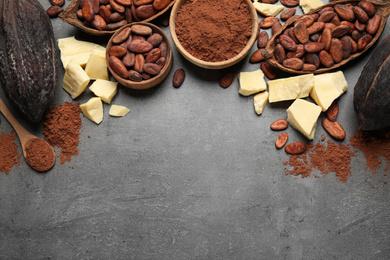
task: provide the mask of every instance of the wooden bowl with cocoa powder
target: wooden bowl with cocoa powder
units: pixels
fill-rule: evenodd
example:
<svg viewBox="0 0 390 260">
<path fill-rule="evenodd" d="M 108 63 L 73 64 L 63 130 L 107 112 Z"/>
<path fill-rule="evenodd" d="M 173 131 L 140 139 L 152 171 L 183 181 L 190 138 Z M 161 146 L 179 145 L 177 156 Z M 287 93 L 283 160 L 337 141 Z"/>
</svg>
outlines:
<svg viewBox="0 0 390 260">
<path fill-rule="evenodd" d="M 187 0 L 176 0 L 176 2 L 172 8 L 170 19 L 170 31 L 172 39 L 179 52 L 189 61 L 194 64 L 200 67 L 208 69 L 221 69 L 233 66 L 234 65 L 239 62 L 246 57 L 251 49 L 257 38 L 258 30 L 258 16 L 257 12 L 252 3 L 251 0 L 243 0 L 244 4 L 248 5 L 249 11 L 248 15 L 249 17 L 249 24 L 251 24 L 251 29 L 249 32 L 248 39 L 246 43 L 242 48 L 236 55 L 221 61 L 207 61 L 196 57 L 187 50 L 180 41 L 177 34 L 176 29 L 176 22 L 179 10 L 187 3 Z M 224 4 L 224 8 L 229 14 L 229 10 Z M 201 4 L 196 0 L 191 3 Z M 221 30 L 226 28 L 220 28 Z"/>
<path fill-rule="evenodd" d="M 127 25 L 118 30 L 110 39 L 106 48 L 106 58 L 108 69 L 113 76 L 119 83 L 127 88 L 139 90 L 151 88 L 161 83 L 166 78 L 170 71 L 172 66 L 172 48 L 168 37 L 160 28 L 150 23 L 136 22 Z M 136 42 L 153 42 L 149 39 L 156 34 L 161 35 L 162 39 L 156 43 L 152 43 L 153 47 L 150 51 L 144 52 L 134 52 L 133 61 L 131 62 L 132 66 L 125 60 L 125 56 L 134 50 L 129 45 Z M 125 76 L 120 76 L 121 71 L 114 68 L 112 61 L 112 51 L 114 46 L 119 47 L 123 47 L 126 53 L 127 54 L 114 60 L 121 63 L 122 68 L 127 71 Z M 150 77 L 145 68 L 140 71 L 140 67 L 135 60 L 139 60 L 136 56 L 138 54 L 142 64 L 157 64 L 160 66 L 158 74 Z M 142 35 L 137 33 L 136 26 L 138 30 L 143 26 L 151 29 L 149 33 Z M 154 54 L 158 53 L 158 60 L 155 59 L 148 61 L 148 54 L 152 53 Z M 143 79 L 139 81 L 134 76 L 137 71 Z M 126 30 L 131 32 L 131 36 L 121 37 L 125 34 Z M 130 72 L 132 72 L 134 80 L 131 80 Z M 163 64 L 158 62 L 164 57 Z M 145 38 L 141 40 L 135 38 L 139 37 L 139 36 Z M 117 38 L 122 38 L 123 40 L 118 41 Z"/>
<path fill-rule="evenodd" d="M 81 19 L 77 16 L 77 12 L 80 8 L 80 4 L 84 0 L 73 0 L 59 16 L 61 20 L 74 26 L 80 29 L 87 34 L 101 36 L 114 34 L 118 29 L 124 26 L 129 23 L 134 22 L 149 22 L 155 19 L 160 16 L 166 12 L 172 7 L 176 0 L 172 0 L 162 9 L 157 10 L 157 9 L 150 13 L 147 18 L 138 18 L 134 17 L 136 8 L 133 2 L 135 1 L 128 1 L 132 4 L 124 7 L 125 12 L 120 11 L 112 10 L 112 6 L 108 8 L 111 9 L 110 14 L 115 14 L 117 19 L 117 17 L 122 15 L 123 19 L 119 22 L 113 21 L 107 24 L 111 24 L 109 29 L 103 29 L 103 27 L 99 29 L 93 26 L 94 21 L 88 23 Z M 99 8 L 103 7 L 111 6 L 109 0 L 101 1 Z M 103 17 L 101 9 L 99 9 L 99 16 Z M 114 2 L 112 3 L 117 5 L 120 1 Z M 107 4 L 102 4 L 102 2 L 107 2 Z M 122 2 L 127 2 L 126 0 L 122 0 Z M 102 23 L 97 22 L 98 25 Z M 100 19 L 104 21 L 104 18 Z M 160 3 L 163 1 L 159 1 Z M 116 25 L 114 24 L 119 23 Z"/>
</svg>

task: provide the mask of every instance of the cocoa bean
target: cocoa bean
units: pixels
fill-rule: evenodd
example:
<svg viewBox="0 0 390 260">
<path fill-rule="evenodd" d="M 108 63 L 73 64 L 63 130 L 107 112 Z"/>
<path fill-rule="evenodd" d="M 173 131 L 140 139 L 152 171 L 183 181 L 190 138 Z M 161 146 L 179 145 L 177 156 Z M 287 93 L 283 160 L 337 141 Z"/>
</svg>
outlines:
<svg viewBox="0 0 390 260">
<path fill-rule="evenodd" d="M 324 49 L 325 45 L 323 43 L 319 42 L 309 42 L 305 44 L 304 47 L 305 52 L 310 53 L 317 53 Z"/>
<path fill-rule="evenodd" d="M 280 149 L 284 147 L 288 140 L 288 134 L 285 132 L 283 132 L 279 134 L 275 142 L 275 145 L 276 149 Z"/>
<path fill-rule="evenodd" d="M 114 35 L 112 39 L 112 43 L 117 44 L 119 44 L 123 42 L 129 38 L 131 32 L 131 28 L 129 27 L 127 27 L 122 30 Z"/>
<path fill-rule="evenodd" d="M 50 7 L 46 10 L 46 12 L 50 18 L 53 18 L 58 17 L 59 14 L 63 12 L 63 8 L 59 7 L 61 6 L 54 5 Z"/>
<path fill-rule="evenodd" d="M 287 54 L 287 58 L 302 58 L 306 53 L 304 49 L 304 45 L 300 44 L 297 45 L 297 50 L 293 52 L 288 52 Z"/>
<path fill-rule="evenodd" d="M 323 50 L 319 53 L 319 55 L 318 56 L 321 64 L 326 67 L 328 68 L 333 66 L 334 64 L 333 58 L 332 57 L 327 51 Z"/>
<path fill-rule="evenodd" d="M 146 36 L 148 36 L 152 34 L 152 30 L 149 26 L 137 24 L 131 27 L 132 33 L 139 35 Z"/>
<path fill-rule="evenodd" d="M 51 5 L 55 6 L 59 6 L 61 7 L 65 4 L 65 0 L 50 0 Z"/>
<path fill-rule="evenodd" d="M 326 117 L 331 121 L 336 121 L 339 110 L 338 102 L 336 100 L 334 101 L 333 101 L 329 108 L 326 111 Z"/>
<path fill-rule="evenodd" d="M 105 21 L 100 15 L 96 14 L 95 14 L 94 18 L 91 23 L 93 27 L 99 30 L 105 30 L 107 25 Z"/>
<path fill-rule="evenodd" d="M 234 80 L 235 78 L 235 73 L 231 72 L 226 72 L 228 73 L 223 74 L 219 80 L 219 85 L 224 88 L 226 88 L 230 86 Z"/>
<path fill-rule="evenodd" d="M 126 48 L 127 50 L 128 46 L 132 40 L 132 35 L 130 34 L 129 36 L 124 42 L 120 43 L 120 46 Z"/>
<path fill-rule="evenodd" d="M 166 62 L 166 58 L 164 57 L 160 57 L 156 62 L 156 64 L 160 66 L 162 68 L 165 66 Z"/>
<path fill-rule="evenodd" d="M 153 77 L 152 76 L 152 75 L 149 74 L 144 72 L 144 73 L 141 74 L 141 76 L 143 80 L 147 80 Z"/>
<path fill-rule="evenodd" d="M 119 4 L 114 0 L 109 0 L 109 3 L 111 7 L 114 11 L 116 11 L 120 13 L 124 13 L 125 12 L 125 8 L 124 6 Z"/>
<path fill-rule="evenodd" d="M 269 16 L 271 17 L 266 17 L 262 19 L 259 23 L 259 27 L 264 29 L 271 28 L 273 23 L 277 22 L 278 21 L 280 20 L 276 17 Z"/>
<path fill-rule="evenodd" d="M 147 73 L 153 76 L 158 75 L 161 71 L 161 67 L 158 65 L 154 63 L 145 63 L 143 67 L 143 70 Z"/>
<path fill-rule="evenodd" d="M 184 70 L 185 69 L 180 68 L 176 70 L 173 76 L 172 83 L 173 81 L 173 86 L 176 88 L 180 87 L 183 83 L 185 79 L 186 74 Z"/>
<path fill-rule="evenodd" d="M 170 4 L 171 0 L 154 0 L 153 5 L 153 7 L 157 10 L 161 10 L 168 6 Z"/>
<path fill-rule="evenodd" d="M 129 74 L 126 68 L 120 59 L 114 56 L 109 56 L 109 64 L 111 68 L 116 74 L 122 78 L 127 79 L 129 76 Z"/>
<path fill-rule="evenodd" d="M 103 18 L 106 22 L 106 23 L 110 23 L 111 22 L 110 19 L 111 12 L 107 6 L 103 5 L 102 4 L 99 8 L 99 13 Z"/>
<path fill-rule="evenodd" d="M 274 49 L 274 56 L 277 62 L 281 64 L 282 64 L 283 61 L 287 58 L 285 50 L 281 44 L 277 44 Z"/>
<path fill-rule="evenodd" d="M 272 24 L 271 29 L 272 35 L 275 35 L 282 27 L 282 26 L 279 20 L 277 21 Z"/>
<path fill-rule="evenodd" d="M 325 23 L 323 22 L 314 22 L 311 26 L 307 28 L 307 30 L 310 36 L 311 35 L 317 33 L 323 30 L 325 26 Z"/>
<path fill-rule="evenodd" d="M 249 62 L 252 63 L 257 63 L 263 61 L 265 59 L 263 55 L 262 54 L 262 50 L 264 49 L 259 49 L 255 51 L 251 56 Z"/>
<path fill-rule="evenodd" d="M 336 121 L 331 121 L 327 118 L 325 117 L 322 121 L 322 125 L 323 127 L 328 133 L 330 135 L 334 138 L 338 140 L 342 140 L 345 138 L 346 134 L 344 129 L 340 123 Z"/>
<path fill-rule="evenodd" d="M 331 31 L 337 27 L 338 26 L 333 23 L 325 23 L 324 29 L 330 29 Z"/>
<path fill-rule="evenodd" d="M 112 23 L 108 23 L 106 27 L 106 30 L 114 30 L 118 29 L 123 26 L 127 24 L 126 20 L 123 20 L 118 22 Z"/>
<path fill-rule="evenodd" d="M 130 6 L 132 4 L 132 0 L 115 0 L 117 3 L 123 6 Z"/>
<path fill-rule="evenodd" d="M 318 15 L 320 15 L 325 12 L 329 11 L 333 11 L 334 13 L 334 8 L 330 6 L 326 7 L 323 7 L 318 13 Z"/>
<path fill-rule="evenodd" d="M 318 42 L 320 39 L 320 34 L 318 33 L 316 33 L 310 36 L 310 40 L 314 42 Z"/>
<path fill-rule="evenodd" d="M 280 44 L 286 49 L 290 51 L 296 51 L 297 47 L 297 45 L 292 38 L 286 35 L 280 35 Z"/>
<path fill-rule="evenodd" d="M 295 142 L 290 144 L 289 143 L 286 147 L 285 145 L 285 152 L 290 153 L 288 154 L 296 155 L 301 154 L 305 152 L 307 148 L 305 144 L 302 142 Z"/>
<path fill-rule="evenodd" d="M 161 57 L 165 57 L 166 59 L 168 49 L 167 48 L 167 44 L 164 42 L 163 42 L 157 47 L 160 49 L 161 53 Z"/>
<path fill-rule="evenodd" d="M 115 12 L 111 13 L 111 14 L 109 18 L 110 22 L 117 22 L 123 20 L 124 20 L 124 15 L 118 12 Z"/>
<path fill-rule="evenodd" d="M 336 14 L 333 10 L 331 11 L 326 11 L 321 14 L 318 19 L 317 22 L 322 22 L 326 23 L 331 21 L 336 15 Z"/>
<path fill-rule="evenodd" d="M 294 14 L 295 16 L 296 10 L 295 8 L 289 8 L 285 10 L 280 13 L 280 19 L 282 20 L 286 20 L 293 16 Z"/>
<path fill-rule="evenodd" d="M 330 54 L 332 58 L 335 63 L 339 63 L 342 59 L 343 55 L 343 46 L 340 40 L 336 38 L 333 38 L 331 44 L 330 51 L 329 49 L 329 54 Z"/>
<path fill-rule="evenodd" d="M 271 80 L 276 78 L 277 76 L 277 72 L 275 68 L 272 65 L 265 61 L 264 61 L 260 63 L 260 68 L 263 72 L 266 77 Z"/>
<path fill-rule="evenodd" d="M 153 47 L 158 47 L 161 43 L 163 41 L 163 37 L 158 33 L 154 33 L 149 37 L 148 37 L 147 41 L 152 44 Z"/>
<path fill-rule="evenodd" d="M 136 54 L 135 57 L 134 70 L 140 73 L 140 74 L 144 72 L 143 68 L 145 63 L 145 59 L 143 55 L 141 54 Z"/>
<path fill-rule="evenodd" d="M 372 18 L 368 20 L 366 28 L 366 30 L 369 34 L 374 35 L 375 35 L 380 25 L 381 20 L 381 16 L 377 14 L 372 17 Z"/>
<path fill-rule="evenodd" d="M 341 22 L 338 15 L 335 15 L 331 21 L 329 22 L 335 24 L 336 26 L 340 25 Z"/>
<path fill-rule="evenodd" d="M 361 7 L 357 6 L 353 6 L 352 9 L 354 13 L 357 20 L 362 23 L 367 23 L 368 19 L 369 21 L 369 17 L 368 15 Z"/>
<path fill-rule="evenodd" d="M 318 55 L 314 53 L 307 53 L 305 56 L 305 63 L 313 64 L 317 69 L 320 65 L 320 63 L 321 63 Z"/>
<path fill-rule="evenodd" d="M 342 4 L 336 4 L 334 7 L 335 12 L 338 14 L 341 19 L 351 22 L 354 22 L 355 18 L 355 16 L 353 10 L 347 6 Z"/>
<path fill-rule="evenodd" d="M 352 49 L 352 38 L 348 35 L 341 37 L 340 41 L 342 45 L 342 59 L 346 59 L 351 55 Z"/>
<path fill-rule="evenodd" d="M 282 64 L 283 66 L 291 69 L 298 70 L 302 69 L 303 65 L 303 61 L 301 59 L 297 58 L 288 58 L 290 59 L 285 59 Z"/>
<path fill-rule="evenodd" d="M 153 0 L 134 0 L 133 3 L 135 6 L 139 6 L 149 4 L 151 4 L 155 1 Z"/>
<path fill-rule="evenodd" d="M 281 0 L 279 1 L 283 4 L 282 5 L 289 7 L 294 7 L 298 5 L 299 4 L 299 0 Z"/>
<path fill-rule="evenodd" d="M 122 61 L 124 65 L 128 68 L 130 68 L 134 66 L 135 62 L 135 54 L 131 52 L 127 52 L 127 54 L 123 57 Z"/>
<path fill-rule="evenodd" d="M 268 42 L 269 38 L 269 36 L 267 32 L 268 31 L 262 31 L 258 36 L 257 42 L 257 46 L 260 50 L 260 48 L 264 48 Z"/>
<path fill-rule="evenodd" d="M 352 38 L 351 43 L 351 53 L 357 53 L 358 51 L 358 46 L 356 42 L 356 40 L 355 42 Z"/>
<path fill-rule="evenodd" d="M 338 26 L 334 29 L 333 29 L 331 33 L 333 39 L 334 38 L 340 38 L 345 35 L 349 33 L 350 29 L 349 25 L 341 24 Z"/>
<path fill-rule="evenodd" d="M 363 32 L 361 31 L 365 31 L 366 27 L 366 24 L 364 23 L 359 22 L 359 20 L 356 20 L 354 24 L 354 28 L 358 31 Z"/>
<path fill-rule="evenodd" d="M 133 19 L 132 20 L 131 8 L 129 7 L 125 7 L 125 11 L 124 13 L 125 19 L 127 23 L 132 23 Z"/>
<path fill-rule="evenodd" d="M 302 69 L 304 71 L 314 71 L 316 70 L 316 66 L 312 64 L 306 63 L 304 63 Z"/>
<path fill-rule="evenodd" d="M 357 44 L 358 46 L 358 50 L 361 51 L 372 41 L 372 36 L 369 34 L 367 34 L 363 36 L 358 40 Z"/>
<path fill-rule="evenodd" d="M 95 12 L 94 12 L 92 4 L 90 0 L 84 0 L 82 6 L 82 13 L 85 20 L 85 21 L 90 22 L 92 22 L 93 18 L 94 18 Z"/>
<path fill-rule="evenodd" d="M 119 45 L 115 45 L 110 48 L 108 52 L 110 56 L 114 56 L 120 58 L 124 56 L 125 54 L 126 56 L 127 50 L 125 48 Z"/>
<path fill-rule="evenodd" d="M 129 73 L 129 78 L 131 81 L 140 82 L 143 80 L 142 75 L 136 71 L 135 70 L 131 70 L 127 73 Z"/>
<path fill-rule="evenodd" d="M 145 58 L 145 62 L 148 63 L 154 63 L 160 58 L 161 54 L 161 52 L 159 48 L 155 48 L 153 49 L 149 52 L 147 54 Z"/>
<path fill-rule="evenodd" d="M 296 37 L 294 33 L 294 27 L 291 27 L 285 31 L 288 33 L 284 34 L 288 36 L 297 44 L 300 44 L 299 40 Z"/>
<path fill-rule="evenodd" d="M 376 8 L 375 7 L 371 2 L 365 0 L 358 2 L 358 6 L 362 8 L 367 14 L 370 17 L 374 16 L 376 12 Z"/>
<path fill-rule="evenodd" d="M 298 40 L 300 43 L 304 44 L 308 42 L 309 42 L 309 33 L 307 29 L 306 24 L 303 22 L 299 22 L 294 25 L 293 30 L 295 36 Z"/>
<path fill-rule="evenodd" d="M 277 131 L 284 130 L 288 127 L 288 123 L 287 120 L 283 119 L 279 119 L 275 121 L 270 125 L 271 130 Z"/>
<path fill-rule="evenodd" d="M 150 51 L 153 47 L 149 42 L 140 40 L 132 40 L 128 46 L 128 50 L 135 53 L 146 53 Z"/>
<path fill-rule="evenodd" d="M 153 6 L 153 4 L 147 4 L 149 5 L 144 5 L 140 6 L 135 9 L 136 16 L 140 19 L 147 19 L 151 17 L 157 13 L 157 11 Z"/>
</svg>

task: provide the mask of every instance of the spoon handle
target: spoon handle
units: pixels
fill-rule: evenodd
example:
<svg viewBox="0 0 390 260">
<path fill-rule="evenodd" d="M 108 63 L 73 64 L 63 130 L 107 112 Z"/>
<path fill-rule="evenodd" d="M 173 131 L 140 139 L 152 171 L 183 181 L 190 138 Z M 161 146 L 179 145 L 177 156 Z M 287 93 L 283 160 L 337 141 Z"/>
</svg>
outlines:
<svg viewBox="0 0 390 260">
<path fill-rule="evenodd" d="M 5 117 L 13 127 L 17 134 L 22 145 L 23 146 L 28 139 L 36 136 L 27 131 L 15 118 L 5 104 L 1 98 L 0 99 L 0 110 Z"/>
</svg>

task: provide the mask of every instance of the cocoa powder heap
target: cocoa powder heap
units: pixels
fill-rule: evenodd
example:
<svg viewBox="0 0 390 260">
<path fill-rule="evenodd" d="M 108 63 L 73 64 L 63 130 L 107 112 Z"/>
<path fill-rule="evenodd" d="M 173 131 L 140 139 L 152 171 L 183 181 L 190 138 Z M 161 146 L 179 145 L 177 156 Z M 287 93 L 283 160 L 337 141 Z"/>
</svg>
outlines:
<svg viewBox="0 0 390 260">
<path fill-rule="evenodd" d="M 204 61 L 211 62 L 215 62 L 224 61 L 234 57 L 243 50 L 252 34 L 252 26 L 251 17 L 248 5 L 242 0 L 188 0 L 178 11 L 175 23 L 175 28 L 178 39 L 185 50 L 195 57 Z"/>
<path fill-rule="evenodd" d="M 5 134 L 3 131 L 0 136 L 0 172 L 5 172 L 3 173 L 9 174 L 11 170 L 11 168 L 17 164 L 20 164 L 20 159 L 22 155 L 18 153 L 17 148 L 18 150 L 18 146 L 15 142 L 16 138 L 16 133 L 13 129 L 10 134 Z"/>
</svg>

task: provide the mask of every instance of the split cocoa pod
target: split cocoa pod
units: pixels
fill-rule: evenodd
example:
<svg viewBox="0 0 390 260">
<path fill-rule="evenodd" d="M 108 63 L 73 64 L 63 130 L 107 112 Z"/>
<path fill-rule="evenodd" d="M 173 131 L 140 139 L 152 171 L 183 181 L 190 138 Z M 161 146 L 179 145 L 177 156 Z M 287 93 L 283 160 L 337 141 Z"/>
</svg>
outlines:
<svg viewBox="0 0 390 260">
<path fill-rule="evenodd" d="M 116 80 L 123 86 L 134 89 L 146 89 L 155 86 L 163 81 L 170 71 L 172 64 L 172 53 L 170 41 L 164 32 L 158 27 L 149 23 L 138 22 L 129 24 L 123 27 L 114 34 L 109 41 L 106 48 L 106 57 L 108 69 Z"/>
<path fill-rule="evenodd" d="M 170 8 L 175 2 L 175 0 L 73 0 L 63 12 L 58 16 L 64 21 L 80 29 L 86 33 L 93 35 L 110 35 L 120 28 L 132 22 L 149 22 L 160 16 L 170 9 Z"/>
<path fill-rule="evenodd" d="M 295 74 L 302 74 L 311 73 L 318 74 L 328 72 L 337 68 L 360 56 L 365 52 L 376 42 L 383 31 L 390 13 L 390 2 L 373 0 L 339 0 L 322 6 L 306 14 L 289 19 L 279 31 L 273 35 L 262 52 L 265 59 L 272 65 L 284 71 Z"/>
</svg>

